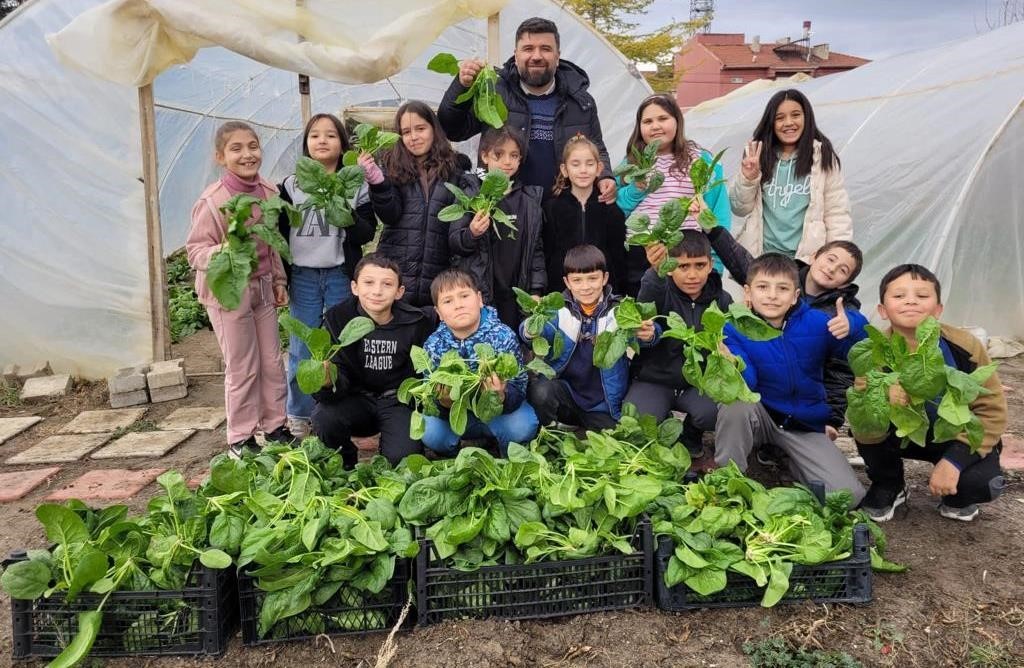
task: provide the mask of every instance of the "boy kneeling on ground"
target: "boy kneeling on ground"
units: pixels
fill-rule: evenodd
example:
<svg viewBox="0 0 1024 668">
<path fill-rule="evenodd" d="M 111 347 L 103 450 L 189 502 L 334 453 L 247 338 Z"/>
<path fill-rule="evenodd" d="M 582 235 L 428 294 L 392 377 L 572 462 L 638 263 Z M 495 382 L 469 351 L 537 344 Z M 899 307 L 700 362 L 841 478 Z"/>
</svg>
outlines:
<svg viewBox="0 0 1024 668">
<path fill-rule="evenodd" d="M 730 324 L 725 327 L 725 346 L 746 364 L 742 374 L 751 390 L 762 395 L 759 403 L 738 402 L 720 407 L 716 425 L 716 463 L 722 467 L 732 460 L 744 471 L 753 448 L 769 442 L 788 454 L 790 471 L 800 482 L 822 481 L 827 491 L 845 489 L 851 491 L 854 507 L 866 493 L 844 455 L 824 432 L 830 412 L 823 383 L 823 368 L 830 358 L 847 354 L 851 346 L 865 336 L 866 319 L 857 311 L 845 310 L 837 315 L 849 320 L 849 334 L 842 342 L 829 331 L 829 314 L 810 307 L 800 299 L 798 268 L 792 259 L 777 253 L 766 253 L 749 264 L 744 292 L 749 306 L 760 317 L 781 332 L 780 336 L 766 341 L 754 341 L 746 338 Z"/>
<path fill-rule="evenodd" d="M 503 413 L 485 424 L 470 412 L 464 438 L 496 438 L 501 456 L 506 456 L 509 442 L 529 443 L 538 432 L 538 421 L 533 409 L 525 400 L 527 376 L 519 343 L 514 332 L 500 320 L 495 309 L 484 305 L 482 295 L 472 275 L 461 269 L 446 269 L 435 277 L 431 285 L 431 296 L 442 323 L 423 345 L 434 367 L 448 350 L 455 350 L 472 368 L 476 368 L 474 344 L 485 343 L 491 345 L 495 353 L 513 353 L 520 367 L 519 375 L 506 382 L 493 375 L 487 388 L 497 392 L 503 403 Z M 426 416 L 423 444 L 437 454 L 451 456 L 458 450 L 459 437 L 449 426 L 448 415 L 440 417 Z M 451 398 L 441 395 L 437 401 L 446 408 L 451 407 Z"/>
<path fill-rule="evenodd" d="M 559 310 L 556 325 L 546 323 L 542 336 L 552 343 L 557 335 L 563 339 L 562 353 L 550 363 L 556 374 L 555 380 L 538 376 L 530 381 L 528 389 L 529 402 L 534 407 L 540 423 L 546 425 L 556 421 L 594 431 L 613 427 L 621 415 L 622 403 L 629 383 L 629 360 L 625 354 L 609 369 L 600 369 L 593 362 L 595 340 L 600 333 L 616 328 L 615 311 L 619 299 L 612 295 L 604 252 L 592 245 L 580 245 L 567 250 L 563 263 L 563 280 L 567 289 L 566 306 Z M 652 321 L 644 321 L 636 336 L 642 344 L 650 344 L 656 339 L 656 328 Z M 524 322 L 520 327 L 520 335 L 528 344 L 531 338 L 526 331 Z"/>
<path fill-rule="evenodd" d="M 964 521 L 972 521 L 979 513 L 978 504 L 991 501 L 999 496 L 1005 484 L 1000 469 L 1001 437 L 1007 423 L 1007 406 L 998 377 L 994 372 L 983 384 L 989 393 L 979 395 L 970 405 L 970 409 L 980 420 L 985 433 L 978 452 L 972 453 L 963 434 L 955 440 L 937 443 L 930 425 L 925 447 L 910 444 L 903 448 L 893 429 L 880 438 L 852 430 L 859 454 L 863 457 L 871 486 L 860 507 L 874 520 L 880 522 L 892 519 L 895 509 L 907 500 L 903 459 L 923 460 L 935 464 L 929 482 L 929 489 L 933 495 L 942 497 L 937 509 L 943 517 Z M 937 277 L 924 266 L 904 263 L 889 271 L 880 282 L 880 315 L 891 323 L 891 334 L 903 336 L 912 352 L 917 348 L 916 329 L 929 316 L 937 318 L 942 314 L 941 288 Z M 990 362 L 986 349 L 978 339 L 968 332 L 942 323 L 939 344 L 946 364 L 967 373 Z M 907 394 L 898 383 L 890 387 L 890 402 L 906 404 Z M 924 405 L 931 426 L 935 424 L 940 396 Z"/>
<path fill-rule="evenodd" d="M 337 383 L 329 382 L 313 396 L 316 401 L 311 420 L 312 432 L 327 445 L 339 451 L 347 469 L 356 466 L 358 453 L 351 436 L 369 436 L 380 432 L 380 453 L 395 466 L 405 455 L 422 452 L 422 443 L 409 437 L 411 409 L 397 400 L 396 391 L 403 380 L 415 373 L 409 354 L 412 347 L 423 343 L 434 328 L 435 318 L 400 300 L 404 292 L 399 265 L 380 254 L 370 254 L 361 259 L 354 269 L 351 289 L 354 296 L 330 308 L 323 318 L 334 344 L 345 326 L 356 316 L 368 316 L 374 321 L 375 328 L 360 340 L 340 350 L 332 360 L 338 367 Z"/>
</svg>

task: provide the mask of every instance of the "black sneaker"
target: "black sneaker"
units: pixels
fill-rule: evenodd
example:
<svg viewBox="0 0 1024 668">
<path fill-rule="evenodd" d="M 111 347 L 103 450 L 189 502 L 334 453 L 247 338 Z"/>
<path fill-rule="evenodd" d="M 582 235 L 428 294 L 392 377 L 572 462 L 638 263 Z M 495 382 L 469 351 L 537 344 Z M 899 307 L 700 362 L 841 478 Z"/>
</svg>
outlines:
<svg viewBox="0 0 1024 668">
<path fill-rule="evenodd" d="M 874 522 L 885 522 L 892 519 L 896 508 L 906 502 L 907 494 L 905 486 L 899 490 L 893 490 L 873 483 L 859 506 Z"/>
<path fill-rule="evenodd" d="M 972 504 L 962 507 L 955 507 L 947 505 L 945 502 L 940 502 L 938 506 L 938 511 L 942 517 L 967 522 L 973 521 L 979 515 L 979 509 L 976 504 Z"/>
<path fill-rule="evenodd" d="M 253 435 L 244 440 L 236 442 L 229 445 L 228 452 L 229 457 L 236 459 L 241 459 L 244 450 L 247 449 L 258 452 L 260 448 Z"/>
<path fill-rule="evenodd" d="M 298 440 L 286 426 L 282 424 L 282 426 L 268 433 L 264 433 L 264 439 L 267 444 L 273 444 L 294 445 Z"/>
</svg>

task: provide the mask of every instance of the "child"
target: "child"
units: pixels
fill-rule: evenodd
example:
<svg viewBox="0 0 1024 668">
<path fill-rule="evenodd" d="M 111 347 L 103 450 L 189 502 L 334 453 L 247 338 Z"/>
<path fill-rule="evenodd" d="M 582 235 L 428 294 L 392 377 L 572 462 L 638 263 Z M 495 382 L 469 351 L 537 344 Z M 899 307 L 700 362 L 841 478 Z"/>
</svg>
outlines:
<svg viewBox="0 0 1024 668">
<path fill-rule="evenodd" d="M 310 209 L 304 212 L 302 226 L 291 228 L 285 215 L 280 216 L 279 231 L 288 242 L 293 260 L 291 266 L 284 264 L 289 277 L 289 311 L 292 316 L 311 327 L 319 326 L 326 309 L 351 296 L 349 287 L 355 267 L 362 255 L 362 245 L 372 240 L 376 227 L 365 184 L 356 199 L 355 224 L 347 228 L 337 228 L 326 223 L 322 210 Z M 350 142 L 341 120 L 330 114 L 317 114 L 312 117 L 305 127 L 302 144 L 303 155 L 319 161 L 329 173 L 337 171 L 342 153 L 350 148 Z M 289 343 L 287 415 L 290 429 L 296 434 L 307 433 L 314 402 L 312 398 L 299 390 L 295 377 L 299 362 L 310 357 L 304 342 L 292 336 Z M 297 206 L 306 201 L 307 196 L 299 187 L 294 174 L 285 178 L 279 187 L 281 198 Z"/>
<path fill-rule="evenodd" d="M 969 409 L 980 419 L 985 434 L 978 452 L 971 454 L 965 438 L 936 444 L 930 429 L 925 448 L 912 444 L 902 448 L 893 430 L 880 439 L 854 432 L 859 454 L 863 457 L 871 486 L 860 507 L 874 520 L 880 522 L 892 519 L 895 508 L 906 502 L 907 494 L 904 479 L 903 458 L 927 461 L 935 465 L 929 480 L 929 489 L 933 495 L 942 497 L 937 509 L 943 517 L 964 521 L 972 521 L 979 513 L 977 504 L 991 501 L 1000 495 L 1005 483 L 1000 471 L 1001 436 L 1007 424 L 1007 405 L 998 376 L 994 372 L 983 385 L 990 392 L 978 396 Z M 879 314 L 892 324 L 892 334 L 903 336 L 912 351 L 916 347 L 916 327 L 929 316 L 937 318 L 942 314 L 941 288 L 937 277 L 926 268 L 915 264 L 903 264 L 889 271 L 881 280 Z M 968 373 L 991 362 L 980 340 L 963 330 L 942 323 L 939 344 L 946 364 Z M 906 393 L 897 384 L 890 388 L 890 401 L 905 403 Z M 934 423 L 939 398 L 926 404 L 926 412 Z"/>
<path fill-rule="evenodd" d="M 723 466 L 733 459 L 742 471 L 746 470 L 748 457 L 755 446 L 767 443 L 775 445 L 788 455 L 792 474 L 801 482 L 822 481 L 827 491 L 846 489 L 851 492 L 854 506 L 864 497 L 864 490 L 843 454 L 824 433 L 829 411 L 822 380 L 822 369 L 827 359 L 847 353 L 852 344 L 864 337 L 865 318 L 856 311 L 842 311 L 843 316 L 849 320 L 849 336 L 840 342 L 828 329 L 830 317 L 822 311 L 812 309 L 799 298 L 797 264 L 791 259 L 779 253 L 768 253 L 750 263 L 744 288 L 745 298 L 755 313 L 782 333 L 768 341 L 754 341 L 746 338 L 730 324 L 725 329 L 727 350 L 741 359 L 745 366 L 742 375 L 752 391 L 760 393 L 761 401 L 757 403 L 738 402 L 720 407 L 716 425 L 716 464 Z"/>
<path fill-rule="evenodd" d="M 475 185 L 472 177 L 457 167 L 457 155 L 448 142 L 432 109 L 421 101 L 410 101 L 399 107 L 395 117 L 395 126 L 400 131 L 401 141 L 382 156 L 383 171 L 376 165 L 372 156 L 364 154 L 359 157 L 359 163 L 364 169 L 374 212 L 384 225 L 377 251 L 395 260 L 401 268 L 405 293 L 404 300 L 415 306 L 430 305 L 430 287 L 432 279 L 450 264 L 449 242 L 449 224 L 438 220 L 437 215 L 441 209 L 455 202 L 455 196 L 443 185 L 448 181 L 473 195 Z"/>
<path fill-rule="evenodd" d="M 413 345 L 422 345 L 434 328 L 434 318 L 400 300 L 404 290 L 399 265 L 382 255 L 374 253 L 362 258 L 355 268 L 350 290 L 356 296 L 330 308 L 324 318 L 325 326 L 331 334 L 333 344 L 345 325 L 357 316 L 371 317 L 376 328 L 360 340 L 340 350 L 332 360 L 339 367 L 336 384 L 327 383 L 314 397 L 317 403 L 312 414 L 313 432 L 328 446 L 340 451 L 347 468 L 355 467 L 358 453 L 350 437 L 372 435 L 380 432 L 380 452 L 395 466 L 405 455 L 422 452 L 422 444 L 409 438 L 410 408 L 397 400 L 396 391 L 401 382 L 414 373 L 409 353 Z"/>
<path fill-rule="evenodd" d="M 593 245 L 601 251 L 607 260 L 610 282 L 616 294 L 626 294 L 627 280 L 624 215 L 617 205 L 601 203 L 595 182 L 604 169 L 597 145 L 582 135 L 577 135 L 566 142 L 551 198 L 545 203 L 544 248 L 547 259 L 548 292 L 563 290 L 563 283 L 557 279 L 562 276 L 564 258 L 568 250 L 579 245 Z"/>
<path fill-rule="evenodd" d="M 450 228 L 449 243 L 452 254 L 458 256 L 458 265 L 474 275 L 486 303 L 494 306 L 502 322 L 512 328 L 517 327 L 521 317 L 512 288 L 517 287 L 535 295 L 543 294 L 547 282 L 542 241 L 543 213 L 541 205 L 543 190 L 541 186 L 525 185 L 512 180 L 511 188 L 499 204 L 499 208 L 513 220 L 517 231 L 513 234 L 506 226 L 493 222 L 487 215 L 476 215 L 471 222 L 453 223 Z M 512 126 L 505 126 L 500 129 L 489 129 L 482 134 L 479 149 L 479 178 L 484 178 L 488 170 L 501 170 L 514 180 L 525 154 L 526 142 L 520 131 Z"/>
<path fill-rule="evenodd" d="M 615 310 L 618 299 L 612 296 L 605 257 L 599 249 L 591 245 L 573 247 L 566 253 L 563 265 L 563 280 L 567 289 L 566 306 L 558 312 L 557 326 L 547 323 L 542 334 L 551 343 L 556 335 L 561 337 L 564 345 L 560 356 L 550 364 L 557 374 L 556 380 L 537 377 L 530 381 L 527 395 L 542 425 L 557 421 L 595 431 L 612 427 L 621 416 L 622 401 L 629 381 L 629 359 L 624 355 L 609 369 L 600 369 L 593 364 L 594 343 L 599 333 L 615 329 Z M 636 336 L 642 344 L 651 344 L 657 335 L 653 321 L 645 321 Z M 531 338 L 521 325 L 519 334 L 527 343 Z"/>
<path fill-rule="evenodd" d="M 519 344 L 513 331 L 501 322 L 493 308 L 484 306 L 482 296 L 471 273 L 453 267 L 438 274 L 431 283 L 431 292 L 441 324 L 427 340 L 424 347 L 435 366 L 446 351 L 455 350 L 475 368 L 475 352 L 473 346 L 478 343 L 489 343 L 496 353 L 513 353 L 522 368 L 523 362 Z M 504 383 L 493 375 L 489 387 L 497 392 L 503 400 L 504 413 L 485 424 L 470 412 L 464 436 L 468 438 L 495 437 L 501 456 L 505 456 L 510 442 L 527 443 L 533 439 L 538 429 L 537 417 L 532 407 L 525 400 L 527 377 L 525 370 L 521 370 L 518 376 Z M 423 444 L 438 455 L 453 455 L 458 448 L 459 436 L 450 429 L 448 416 L 439 417 L 427 416 Z M 450 405 L 450 400 L 439 396 L 442 405 Z"/>
<path fill-rule="evenodd" d="M 267 442 L 292 442 L 294 438 L 285 425 L 286 382 L 282 365 L 276 308 L 288 304 L 287 282 L 280 255 L 261 240 L 254 238 L 259 262 L 236 310 L 223 309 L 206 283 L 206 270 L 212 255 L 221 248 L 227 230 L 220 208 L 234 195 L 247 194 L 263 199 L 277 194 L 277 189 L 258 175 L 262 160 L 260 141 L 253 129 L 243 122 L 231 121 L 219 126 L 215 136 L 215 160 L 224 170 L 221 178 L 206 188 L 192 209 L 191 224 L 186 243 L 189 264 L 196 272 L 196 292 L 201 303 L 206 307 L 225 361 L 225 400 L 229 453 L 240 457 L 243 448 L 256 449 L 255 432 L 261 429 Z M 252 225 L 259 219 L 258 214 L 246 224 Z"/>
<path fill-rule="evenodd" d="M 815 252 L 810 265 L 798 261 L 801 297 L 810 307 L 830 314 L 829 329 L 837 337 L 845 336 L 846 332 L 840 329 L 849 321 L 838 316 L 838 309 L 850 308 L 859 310 L 858 287 L 853 281 L 861 271 L 863 260 L 862 251 L 852 241 L 836 240 L 827 243 Z M 825 434 L 834 441 L 845 420 L 846 392 L 853 382 L 853 374 L 845 357 L 829 358 L 824 371 L 824 380 L 830 412 Z M 726 229 L 715 227 L 706 233 L 712 246 L 734 279 L 741 284 L 745 284 L 748 268 L 753 259 L 749 251 L 738 243 Z"/>
<path fill-rule="evenodd" d="M 646 183 L 620 184 L 617 196 L 618 207 L 628 216 L 635 212 L 649 215 L 652 226 L 657 224 L 661 206 L 670 200 L 693 196 L 694 190 L 689 174 L 691 162 L 699 158 L 710 164 L 713 156 L 685 137 L 683 114 L 673 97 L 659 94 L 646 98 L 637 109 L 635 127 L 627 146 L 626 162 L 633 162 L 633 150 L 643 151 L 654 140 L 660 141 L 655 167 L 664 177 L 664 183 L 651 194 L 645 194 Z M 707 192 L 703 199 L 705 204 L 716 216 L 720 225 L 728 229 L 731 223 L 728 194 L 723 183 Z M 630 293 L 635 295 L 648 264 L 643 248 L 631 247 L 628 258 Z M 691 206 L 689 215 L 683 226 L 688 229 L 700 229 L 695 217 L 699 212 L 699 205 L 696 200 Z M 720 164 L 715 167 L 712 181 L 722 180 L 723 174 Z"/>
<path fill-rule="evenodd" d="M 686 412 L 681 439 L 696 460 L 703 451 L 702 440 L 703 432 L 714 430 L 718 409 L 716 403 L 688 384 L 681 372 L 684 343 L 673 339 L 662 339 L 651 349 L 642 351 L 633 361 L 631 369 L 632 383 L 625 400 L 635 405 L 640 413 L 653 415 L 660 420 L 667 418 L 671 410 Z M 662 258 L 658 257 L 659 246 L 652 246 L 648 255 L 656 259 L 641 281 L 638 301 L 656 303 L 658 315 L 677 314 L 690 326 L 702 331 L 701 319 L 705 310 L 714 303 L 725 312 L 733 300 L 723 288 L 721 275 L 713 269 L 712 250 L 705 236 L 696 230 L 684 230 L 682 241 L 665 254 L 679 261 L 678 267 L 665 278 L 659 278 L 655 270 Z"/>
<path fill-rule="evenodd" d="M 814 252 L 830 241 L 852 239 L 852 224 L 848 197 L 843 184 L 839 158 L 828 138 L 817 127 L 809 100 L 799 90 L 789 89 L 777 93 L 770 99 L 753 135 L 753 140 L 746 145 L 740 171 L 729 185 L 729 199 L 733 213 L 746 219 L 738 234 L 738 241 L 755 256 L 767 252 L 778 252 L 810 264 Z"/>
</svg>

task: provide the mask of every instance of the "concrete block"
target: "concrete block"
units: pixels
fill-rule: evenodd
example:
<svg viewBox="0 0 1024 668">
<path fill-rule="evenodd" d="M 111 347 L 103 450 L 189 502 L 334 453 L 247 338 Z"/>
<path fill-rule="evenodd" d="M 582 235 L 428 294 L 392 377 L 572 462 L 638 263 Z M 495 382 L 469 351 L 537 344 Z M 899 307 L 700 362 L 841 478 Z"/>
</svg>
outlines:
<svg viewBox="0 0 1024 668">
<path fill-rule="evenodd" d="M 226 419 L 224 407 L 184 407 L 176 410 L 157 424 L 161 430 L 197 429 L 210 430 L 218 428 Z"/>
<path fill-rule="evenodd" d="M 179 367 L 159 371 L 151 370 L 146 376 L 146 383 L 151 391 L 178 385 L 186 385 L 186 379 L 184 370 Z"/>
<path fill-rule="evenodd" d="M 24 381 L 32 378 L 36 378 L 53 375 L 53 372 L 48 361 L 37 362 L 31 364 L 27 367 L 21 368 L 18 376 L 20 380 Z"/>
<path fill-rule="evenodd" d="M 108 378 L 108 390 L 111 395 L 127 393 L 146 389 L 146 374 L 148 370 L 148 365 L 138 365 L 140 366 L 128 367 L 118 369 L 114 376 Z"/>
<path fill-rule="evenodd" d="M 177 359 L 153 362 L 150 367 L 150 372 L 161 372 L 184 368 L 184 358 L 175 358 Z"/>
<path fill-rule="evenodd" d="M 46 480 L 53 477 L 60 471 L 60 467 L 47 467 L 49 468 L 4 473 L 0 474 L 0 502 L 8 502 L 18 500 L 26 495 Z"/>
<path fill-rule="evenodd" d="M 61 433 L 99 433 L 112 432 L 118 429 L 127 428 L 145 415 L 147 408 L 134 408 L 132 409 L 83 411 L 61 429 Z"/>
<path fill-rule="evenodd" d="M 31 448 L 6 460 L 7 464 L 25 464 L 67 462 L 76 461 L 90 452 L 105 444 L 110 439 L 111 433 L 102 434 L 67 434 L 50 436 Z"/>
<path fill-rule="evenodd" d="M 177 385 L 168 387 L 155 389 L 150 391 L 150 399 L 153 403 L 157 403 L 179 399 L 186 397 L 188 393 L 186 385 Z"/>
<path fill-rule="evenodd" d="M 64 488 L 49 495 L 45 499 L 53 501 L 64 501 L 75 498 L 85 501 L 99 499 L 109 499 L 122 500 L 132 498 L 164 472 L 162 468 L 135 471 L 124 469 L 91 470 Z"/>
<path fill-rule="evenodd" d="M 21 400 L 27 403 L 40 402 L 59 398 L 66 395 L 72 388 L 72 380 L 69 374 L 33 377 L 26 380 L 20 395 Z"/>
<path fill-rule="evenodd" d="M 2 374 L 3 380 L 7 385 L 13 385 L 19 381 L 20 366 L 16 364 L 9 364 L 4 367 Z"/>
<path fill-rule="evenodd" d="M 111 407 L 115 409 L 149 403 L 149 395 L 145 388 L 142 389 L 118 394 L 111 394 L 109 402 Z"/>
<path fill-rule="evenodd" d="M 43 419 L 42 417 L 35 416 L 25 417 L 0 418 L 0 444 L 26 430 Z"/>
<path fill-rule="evenodd" d="M 130 457 L 138 457 L 157 458 L 166 454 L 193 434 L 193 429 L 183 431 L 158 431 L 129 433 L 91 455 L 91 459 L 112 459 Z"/>
</svg>

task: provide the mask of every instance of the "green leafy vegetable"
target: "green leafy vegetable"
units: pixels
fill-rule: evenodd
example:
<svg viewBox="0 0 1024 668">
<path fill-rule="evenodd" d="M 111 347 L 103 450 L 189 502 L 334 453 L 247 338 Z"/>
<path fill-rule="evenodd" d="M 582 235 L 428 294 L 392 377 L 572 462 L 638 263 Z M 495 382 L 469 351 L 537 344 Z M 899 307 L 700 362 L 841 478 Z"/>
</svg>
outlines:
<svg viewBox="0 0 1024 668">
<path fill-rule="evenodd" d="M 594 344 L 593 359 L 595 366 L 605 369 L 611 368 L 630 349 L 639 354 L 639 343 L 636 336 L 644 321 L 653 320 L 657 315 L 657 307 L 653 302 L 645 303 L 636 302 L 632 297 L 625 297 L 615 306 L 614 317 L 617 328 L 603 331 L 598 334 Z"/>
<path fill-rule="evenodd" d="M 303 211 L 314 209 L 323 211 L 324 219 L 328 224 L 341 228 L 349 227 L 355 224 L 353 203 L 365 178 L 362 168 L 354 164 L 345 164 L 336 171 L 328 171 L 319 161 L 303 156 L 297 161 L 295 174 L 298 186 L 308 196 L 299 208 Z"/>
<path fill-rule="evenodd" d="M 455 103 L 460 104 L 472 99 L 472 107 L 474 115 L 482 122 L 495 128 L 501 128 L 505 123 L 508 117 L 508 110 L 503 100 L 496 90 L 498 79 L 497 71 L 492 66 L 484 66 L 477 75 L 470 87 L 456 98 Z M 441 52 L 437 54 L 429 61 L 427 66 L 428 70 L 456 77 L 459 77 L 459 63 L 453 54 Z"/>
<path fill-rule="evenodd" d="M 400 138 L 399 134 L 392 132 L 381 130 L 375 126 L 365 123 L 361 123 L 354 129 L 353 149 L 346 151 L 342 159 L 342 165 L 348 167 L 356 166 L 358 157 L 362 152 L 373 156 L 396 145 Z"/>
<path fill-rule="evenodd" d="M 517 229 L 509 215 L 499 208 L 498 204 L 504 198 L 511 186 L 508 176 L 502 170 L 490 170 L 483 180 L 479 192 L 473 197 L 468 196 L 458 187 L 450 183 L 444 185 L 455 196 L 456 202 L 441 209 L 438 213 L 438 219 L 444 222 L 452 222 L 460 220 L 467 214 L 486 213 L 495 224 L 491 226 L 497 238 L 501 239 L 499 224 L 505 227 L 510 238 L 514 239 Z"/>
<path fill-rule="evenodd" d="M 338 370 L 332 359 L 341 349 L 360 340 L 374 330 L 375 324 L 371 317 L 357 316 L 348 322 L 338 336 L 338 343 L 332 345 L 330 332 L 322 328 L 311 328 L 287 313 L 282 313 L 279 317 L 279 323 L 288 333 L 302 341 L 310 352 L 310 358 L 301 360 L 296 371 L 296 379 L 300 389 L 307 394 L 312 394 L 323 388 L 329 379 L 333 386 L 337 381 Z"/>
<path fill-rule="evenodd" d="M 632 160 L 626 162 L 618 167 L 614 172 L 615 176 L 621 178 L 623 183 L 630 184 L 641 182 L 645 182 L 644 193 L 650 194 L 657 190 L 664 182 L 665 176 L 655 169 L 657 155 L 661 140 L 656 139 L 650 143 L 641 151 L 634 147 L 631 151 Z"/>
<path fill-rule="evenodd" d="M 555 360 L 562 355 L 564 343 L 557 327 L 557 319 L 559 310 L 565 307 L 565 299 L 561 293 L 553 292 L 538 300 L 519 288 L 513 287 L 517 303 L 520 309 L 526 316 L 524 320 L 524 330 L 529 338 L 534 355 L 540 358 L 550 357 Z M 544 328 L 549 322 L 556 328 L 551 343 L 543 336 Z"/>
</svg>

